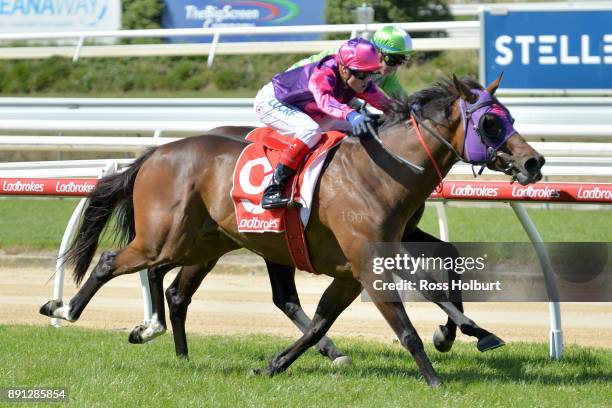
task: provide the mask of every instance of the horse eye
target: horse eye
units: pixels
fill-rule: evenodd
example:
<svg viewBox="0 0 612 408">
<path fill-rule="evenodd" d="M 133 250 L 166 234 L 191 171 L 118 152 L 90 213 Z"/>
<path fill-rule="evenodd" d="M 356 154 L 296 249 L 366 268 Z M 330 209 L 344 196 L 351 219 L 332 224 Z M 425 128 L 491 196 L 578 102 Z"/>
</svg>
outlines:
<svg viewBox="0 0 612 408">
<path fill-rule="evenodd" d="M 503 132 L 504 128 L 502 120 L 496 115 L 491 114 L 487 114 L 483 117 L 482 124 L 482 130 L 488 137 L 495 138 L 499 138 Z"/>
</svg>

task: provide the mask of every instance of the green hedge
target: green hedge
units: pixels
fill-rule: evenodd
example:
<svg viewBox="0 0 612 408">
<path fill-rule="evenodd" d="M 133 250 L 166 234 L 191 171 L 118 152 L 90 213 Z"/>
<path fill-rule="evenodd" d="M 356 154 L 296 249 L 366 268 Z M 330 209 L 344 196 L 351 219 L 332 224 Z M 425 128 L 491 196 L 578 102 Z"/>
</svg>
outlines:
<svg viewBox="0 0 612 408">
<path fill-rule="evenodd" d="M 162 57 L 82 59 L 75 63 L 66 58 L 57 57 L 41 60 L 0 60 L 0 96 L 89 96 L 93 97 L 110 96 L 252 96 L 276 73 L 284 70 L 306 55 L 293 54 L 288 55 L 230 56 L 217 56 L 213 68 L 207 68 L 206 57 Z M 401 80 L 408 90 L 416 90 L 450 73 L 476 76 L 478 55 L 473 51 L 433 54 L 417 53 L 411 66 L 400 71 Z M 452 19 L 444 0 L 427 1 L 423 0 L 380 0 L 374 2 L 378 21 L 424 21 Z M 123 0 L 122 5 L 122 25 L 124 29 L 159 28 L 164 8 L 163 0 Z M 356 0 L 328 0 L 326 11 L 326 19 L 328 23 L 352 22 L 353 14 L 339 11 L 352 9 L 362 3 Z M 163 39 L 131 39 L 122 42 L 161 42 Z"/>
<path fill-rule="evenodd" d="M 0 60 L 0 96 L 38 95 L 43 96 L 89 96 L 93 97 L 137 95 L 166 96 L 218 96 L 225 93 L 235 96 L 252 96 L 276 73 L 284 70 L 304 55 L 287 55 L 233 56 L 217 56 L 212 69 L 206 66 L 206 57 L 163 57 L 83 59 L 73 64 L 70 59 L 58 57 L 41 60 Z M 416 90 L 450 73 L 476 75 L 478 55 L 475 51 L 446 52 L 431 60 L 421 60 L 415 56 L 412 66 L 400 70 L 401 80 L 409 90 Z"/>
</svg>

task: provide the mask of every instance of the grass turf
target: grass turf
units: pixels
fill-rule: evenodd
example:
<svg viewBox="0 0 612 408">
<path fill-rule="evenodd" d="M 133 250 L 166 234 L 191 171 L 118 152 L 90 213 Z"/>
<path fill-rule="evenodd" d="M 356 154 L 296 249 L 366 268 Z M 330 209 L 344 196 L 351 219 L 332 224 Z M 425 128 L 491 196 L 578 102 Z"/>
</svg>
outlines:
<svg viewBox="0 0 612 408">
<path fill-rule="evenodd" d="M 0 204 L 0 249 L 11 252 L 18 252 L 24 250 L 57 250 L 68 220 L 77 203 L 75 199 L 1 199 Z M 529 239 L 511 209 L 505 206 L 497 208 L 453 207 L 448 205 L 447 210 L 451 240 L 457 242 L 525 242 Z M 533 209 L 528 211 L 546 242 L 568 242 L 575 241 L 612 242 L 612 213 L 606 210 L 594 211 L 578 211 L 565 209 L 559 206 L 553 206 L 551 210 Z M 426 231 L 438 236 L 437 216 L 434 208 L 428 208 L 420 225 Z M 102 246 L 108 246 L 110 241 L 106 240 Z M 347 217 L 355 216 L 348 211 Z"/>
<path fill-rule="evenodd" d="M 562 362 L 549 361 L 546 344 L 514 343 L 495 351 L 480 354 L 473 344 L 457 343 L 449 354 L 436 353 L 431 345 L 425 345 L 434 365 L 445 384 L 441 389 L 431 390 L 420 376 L 410 355 L 397 344 L 384 344 L 344 338 L 337 339 L 337 345 L 353 357 L 354 367 L 335 367 L 313 350 L 309 350 L 284 373 L 271 378 L 249 375 L 251 369 L 265 367 L 269 359 L 289 344 L 289 339 L 267 336 L 190 336 L 191 361 L 179 360 L 174 356 L 171 335 L 166 335 L 149 344 L 139 346 L 127 344 L 127 334 L 67 327 L 60 330 L 50 327 L 0 326 L 0 387 L 69 387 L 70 403 L 79 406 L 280 406 L 427 406 L 480 407 L 503 406 L 523 407 L 572 406 L 608 406 L 612 400 L 612 351 L 569 345 Z"/>
</svg>

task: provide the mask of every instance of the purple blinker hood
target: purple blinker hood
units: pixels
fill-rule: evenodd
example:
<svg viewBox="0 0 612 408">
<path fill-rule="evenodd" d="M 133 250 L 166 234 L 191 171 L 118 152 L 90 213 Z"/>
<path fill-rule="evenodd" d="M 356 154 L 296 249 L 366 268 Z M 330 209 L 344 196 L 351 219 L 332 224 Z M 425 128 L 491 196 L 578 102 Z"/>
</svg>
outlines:
<svg viewBox="0 0 612 408">
<path fill-rule="evenodd" d="M 465 134 L 464 141 L 464 155 L 466 160 L 473 164 L 484 164 L 489 163 L 495 160 L 497 151 L 513 134 L 517 133 L 513 126 L 514 120 L 507 109 L 502 105 L 486 90 L 472 89 L 472 93 L 478 95 L 478 100 L 472 104 L 467 103 L 464 99 L 460 99 L 460 108 L 462 116 Z M 500 119 L 503 124 L 502 134 L 494 138 L 488 137 L 480 126 L 481 118 L 488 113 L 496 115 Z"/>
</svg>

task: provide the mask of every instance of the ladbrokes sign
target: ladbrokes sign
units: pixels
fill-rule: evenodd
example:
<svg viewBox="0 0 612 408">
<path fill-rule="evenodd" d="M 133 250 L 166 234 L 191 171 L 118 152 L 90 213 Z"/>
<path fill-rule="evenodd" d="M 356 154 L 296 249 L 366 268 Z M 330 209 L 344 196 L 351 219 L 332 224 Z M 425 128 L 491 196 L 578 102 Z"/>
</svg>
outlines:
<svg viewBox="0 0 612 408">
<path fill-rule="evenodd" d="M 0 180 L 0 194 L 11 195 L 45 195 L 68 196 L 86 196 L 93 191 L 97 183 L 96 179 L 47 179 L 25 178 L 21 179 L 17 178 L 5 178 Z"/>
</svg>

